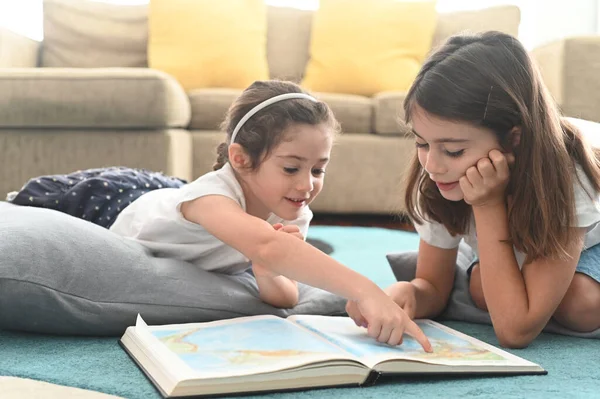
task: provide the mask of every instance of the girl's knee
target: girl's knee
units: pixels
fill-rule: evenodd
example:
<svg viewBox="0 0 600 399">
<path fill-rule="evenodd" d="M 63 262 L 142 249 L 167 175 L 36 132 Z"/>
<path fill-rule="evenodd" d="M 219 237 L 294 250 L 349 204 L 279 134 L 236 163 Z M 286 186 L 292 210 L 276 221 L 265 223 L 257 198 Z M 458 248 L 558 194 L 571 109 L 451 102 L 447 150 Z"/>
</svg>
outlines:
<svg viewBox="0 0 600 399">
<path fill-rule="evenodd" d="M 595 330 L 600 328 L 600 283 L 584 274 L 576 273 L 568 289 L 555 314 L 555 318 L 559 323 L 568 328 L 581 332 L 586 332 Z"/>
<path fill-rule="evenodd" d="M 487 307 L 484 296 L 482 287 L 481 280 L 479 265 L 477 263 L 472 269 L 469 284 L 469 288 L 470 294 L 473 300 L 477 307 L 483 310 L 487 311 Z"/>
</svg>

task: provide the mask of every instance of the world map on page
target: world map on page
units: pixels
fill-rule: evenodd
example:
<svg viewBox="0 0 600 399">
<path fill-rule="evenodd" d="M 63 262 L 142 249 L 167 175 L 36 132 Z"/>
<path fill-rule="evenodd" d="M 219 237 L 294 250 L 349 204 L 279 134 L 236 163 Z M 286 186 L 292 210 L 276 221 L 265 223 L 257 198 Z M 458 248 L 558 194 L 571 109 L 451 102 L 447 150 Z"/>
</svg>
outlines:
<svg viewBox="0 0 600 399">
<path fill-rule="evenodd" d="M 225 372 L 232 374 L 251 370 L 257 366 L 274 366 L 293 360 L 314 359 L 315 355 L 332 354 L 343 354 L 343 351 L 329 345 L 320 338 L 307 334 L 297 327 L 282 319 L 259 319 L 237 324 L 216 325 L 202 328 L 171 330 L 151 330 L 152 334 L 162 342 L 193 370 L 214 373 Z"/>
<path fill-rule="evenodd" d="M 483 347 L 461 338 L 426 322 L 418 321 L 420 327 L 428 338 L 434 349 L 433 353 L 426 353 L 418 342 L 405 334 L 403 342 L 400 346 L 392 347 L 386 344 L 379 343 L 367 335 L 366 329 L 357 327 L 350 318 L 325 318 L 308 316 L 302 319 L 297 319 L 296 322 L 317 333 L 325 332 L 327 339 L 356 356 L 360 357 L 378 355 L 389 355 L 395 352 L 413 358 L 427 360 L 442 360 L 446 362 L 491 361 L 503 361 L 505 358 Z"/>
</svg>

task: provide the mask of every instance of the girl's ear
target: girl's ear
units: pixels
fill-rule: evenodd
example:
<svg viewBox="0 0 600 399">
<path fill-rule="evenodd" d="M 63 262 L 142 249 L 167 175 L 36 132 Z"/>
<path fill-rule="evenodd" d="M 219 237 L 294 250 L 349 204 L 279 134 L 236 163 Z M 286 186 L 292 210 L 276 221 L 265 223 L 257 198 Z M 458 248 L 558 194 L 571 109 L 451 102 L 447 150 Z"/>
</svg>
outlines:
<svg viewBox="0 0 600 399">
<path fill-rule="evenodd" d="M 246 168 L 248 164 L 249 160 L 247 155 L 244 149 L 241 145 L 237 143 L 232 143 L 228 148 L 228 152 L 229 160 L 234 169 L 238 170 Z"/>
<path fill-rule="evenodd" d="M 520 127 L 522 126 L 514 126 L 510 131 L 508 137 L 509 135 L 509 140 L 510 148 L 511 150 L 519 146 L 520 145 L 522 128 Z"/>
</svg>

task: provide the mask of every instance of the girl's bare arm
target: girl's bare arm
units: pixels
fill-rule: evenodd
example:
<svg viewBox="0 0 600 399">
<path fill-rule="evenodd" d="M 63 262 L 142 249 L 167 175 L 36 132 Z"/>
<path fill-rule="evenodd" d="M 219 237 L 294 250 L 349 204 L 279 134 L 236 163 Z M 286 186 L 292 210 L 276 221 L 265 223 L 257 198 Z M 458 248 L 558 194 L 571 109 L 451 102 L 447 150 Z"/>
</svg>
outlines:
<svg viewBox="0 0 600 399">
<path fill-rule="evenodd" d="M 503 203 L 487 207 L 474 207 L 480 256 L 480 269 L 483 292 L 496 334 L 501 344 L 508 347 L 525 347 L 538 336 L 553 314 L 567 291 L 576 268 L 582 248 L 584 229 L 579 229 L 579 243 L 571 246 L 568 251 L 571 258 L 567 260 L 540 259 L 526 265 L 520 271 L 517 263 L 512 245 L 501 241 L 509 237 L 507 208 Z"/>
<path fill-rule="evenodd" d="M 263 274 L 256 271 L 254 272 L 261 300 L 273 306 L 280 308 L 292 308 L 297 305 L 299 297 L 298 287 L 296 282 L 287 278 L 286 276 Z"/>
<path fill-rule="evenodd" d="M 201 225 L 210 233 L 225 243 L 241 252 L 253 262 L 265 267 L 274 273 L 286 276 L 291 279 L 324 289 L 349 299 L 355 300 L 363 296 L 365 289 L 379 289 L 374 284 L 358 273 L 342 265 L 309 244 L 291 235 L 275 231 L 273 227 L 263 220 L 247 214 L 236 202 L 226 196 L 212 195 L 203 197 L 182 204 L 181 209 L 183 216 L 188 220 Z"/>
<path fill-rule="evenodd" d="M 432 318 L 440 314 L 446 306 L 453 286 L 458 248 L 444 249 L 433 246 L 422 240 L 420 240 L 417 264 L 416 277 L 411 283 L 416 287 L 416 307 L 415 318 Z"/>
</svg>

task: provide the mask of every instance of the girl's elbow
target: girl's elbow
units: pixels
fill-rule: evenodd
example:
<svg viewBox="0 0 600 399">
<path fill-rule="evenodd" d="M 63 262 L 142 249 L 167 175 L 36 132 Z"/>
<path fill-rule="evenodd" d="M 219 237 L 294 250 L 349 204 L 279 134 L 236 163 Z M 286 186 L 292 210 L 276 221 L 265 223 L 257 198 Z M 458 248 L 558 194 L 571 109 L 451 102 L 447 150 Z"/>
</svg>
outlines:
<svg viewBox="0 0 600 399">
<path fill-rule="evenodd" d="M 427 315 L 422 316 L 426 318 L 430 318 L 434 319 L 442 315 L 448 304 L 448 300 L 445 300 L 445 302 L 442 298 L 441 301 L 436 304 L 431 311 L 431 314 Z"/>
<path fill-rule="evenodd" d="M 253 254 L 251 254 L 250 259 L 254 262 L 268 266 L 269 265 L 277 263 L 281 263 L 286 255 L 286 246 L 284 241 L 286 237 L 284 235 L 273 232 L 273 233 L 266 234 L 259 238 L 258 242 L 254 249 Z"/>
<path fill-rule="evenodd" d="M 502 347 L 513 349 L 522 349 L 527 347 L 534 340 L 537 335 L 530 332 L 519 331 L 515 328 L 505 327 L 507 328 L 495 328 L 495 330 L 498 341 Z"/>
<path fill-rule="evenodd" d="M 261 299 L 266 303 L 274 307 L 284 309 L 289 309 L 293 308 L 298 304 L 299 300 L 299 294 L 297 290 L 275 297 L 269 297 L 261 295 Z"/>
<path fill-rule="evenodd" d="M 292 293 L 286 297 L 281 299 L 282 300 L 279 307 L 281 308 L 288 309 L 294 308 L 298 303 L 299 301 L 299 296 L 297 291 L 293 293 Z"/>
</svg>

